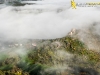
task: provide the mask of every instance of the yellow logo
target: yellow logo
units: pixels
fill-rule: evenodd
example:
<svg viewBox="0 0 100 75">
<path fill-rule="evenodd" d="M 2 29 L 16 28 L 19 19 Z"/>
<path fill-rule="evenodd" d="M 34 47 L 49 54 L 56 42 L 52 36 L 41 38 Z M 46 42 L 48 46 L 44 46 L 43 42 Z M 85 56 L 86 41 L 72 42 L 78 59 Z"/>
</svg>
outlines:
<svg viewBox="0 0 100 75">
<path fill-rule="evenodd" d="M 73 9 L 76 9 L 76 4 L 74 0 L 71 0 L 71 5 Z"/>
</svg>

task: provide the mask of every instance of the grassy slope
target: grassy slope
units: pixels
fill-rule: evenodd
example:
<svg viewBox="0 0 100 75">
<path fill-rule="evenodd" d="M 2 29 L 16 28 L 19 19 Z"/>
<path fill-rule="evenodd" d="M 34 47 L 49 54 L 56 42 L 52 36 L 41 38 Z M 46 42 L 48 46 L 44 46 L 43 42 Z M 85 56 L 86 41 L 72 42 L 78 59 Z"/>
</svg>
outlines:
<svg viewBox="0 0 100 75">
<path fill-rule="evenodd" d="M 5 57 L 3 57 L 3 54 L 1 58 L 2 58 L 0 69 L 1 71 L 0 73 L 6 71 L 7 71 L 7 74 L 10 70 L 12 74 L 23 75 L 29 75 L 27 74 L 34 75 L 42 75 L 41 72 L 42 71 L 49 68 L 50 67 L 54 65 L 55 65 L 54 61 L 59 62 L 58 64 L 60 64 L 62 60 L 62 59 L 57 58 L 57 55 L 55 53 L 57 50 L 66 51 L 66 53 L 69 53 L 74 55 L 75 57 L 74 59 L 70 59 L 74 61 L 72 62 L 70 62 L 69 66 L 74 69 L 75 67 L 79 67 L 83 68 L 87 67 L 87 69 L 90 65 L 90 68 L 94 68 L 93 69 L 98 71 L 99 73 L 100 68 L 97 68 L 97 65 L 100 61 L 99 56 L 100 58 L 100 54 L 92 50 L 88 50 L 86 46 L 80 41 L 78 39 L 67 36 L 65 37 L 56 39 L 46 40 L 42 40 L 42 42 L 38 43 L 37 47 L 33 48 L 30 49 L 28 53 L 25 57 L 21 57 L 20 62 L 20 63 L 15 64 L 11 65 L 11 61 L 10 63 L 5 63 Z M 57 73 L 54 74 L 54 72 L 52 73 L 46 73 L 48 72 L 44 73 L 46 75 L 58 75 Z M 84 59 L 85 55 L 87 59 L 86 59 L 81 62 L 79 62 L 81 61 L 77 59 L 80 57 L 82 58 L 80 59 Z M 79 74 L 79 73 L 74 72 L 70 72 L 70 74 L 80 75 Z M 61 46 L 58 47 L 58 44 L 55 44 L 56 40 L 58 42 L 60 42 Z M 24 74 L 22 74 L 18 73 L 20 72 Z M 60 74 L 60 75 L 64 75 L 65 74 Z M 3 73 L 2 75 L 4 75 Z M 4 63 L 6 64 L 3 64 Z"/>
</svg>

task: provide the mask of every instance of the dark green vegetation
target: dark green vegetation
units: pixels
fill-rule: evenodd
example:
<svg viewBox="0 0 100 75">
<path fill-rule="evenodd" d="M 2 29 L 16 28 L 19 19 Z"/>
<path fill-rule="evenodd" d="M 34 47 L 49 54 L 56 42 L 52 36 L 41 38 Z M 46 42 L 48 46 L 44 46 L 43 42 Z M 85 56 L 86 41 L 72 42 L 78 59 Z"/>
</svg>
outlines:
<svg viewBox="0 0 100 75">
<path fill-rule="evenodd" d="M 5 53 L 2 53 L 0 56 L 0 75 L 99 75 L 100 69 L 100 58 L 99 60 L 100 54 L 96 52 L 94 51 L 96 50 L 88 50 L 87 46 L 76 38 L 73 38 L 69 36 L 67 36 L 65 37 L 56 39 L 46 40 L 41 40 L 35 41 L 36 46 L 32 46 L 28 45 L 29 46 L 24 46 L 25 50 L 26 52 L 27 50 L 27 54 L 23 55 L 17 55 L 13 57 L 12 55 L 12 57 Z M 30 41 L 26 43 L 30 44 L 31 40 Z M 17 46 L 16 48 L 18 48 Z M 14 47 L 13 49 L 15 49 Z M 58 67 L 59 66 L 61 67 Z"/>
<path fill-rule="evenodd" d="M 24 6 L 26 4 L 23 4 L 18 1 L 15 1 L 7 3 L 7 5 L 18 6 Z"/>
<path fill-rule="evenodd" d="M 6 5 L 17 6 L 23 6 L 29 4 L 27 5 L 32 5 L 37 3 L 22 3 L 19 1 L 13 1 L 5 4 L 8 4 Z"/>
</svg>

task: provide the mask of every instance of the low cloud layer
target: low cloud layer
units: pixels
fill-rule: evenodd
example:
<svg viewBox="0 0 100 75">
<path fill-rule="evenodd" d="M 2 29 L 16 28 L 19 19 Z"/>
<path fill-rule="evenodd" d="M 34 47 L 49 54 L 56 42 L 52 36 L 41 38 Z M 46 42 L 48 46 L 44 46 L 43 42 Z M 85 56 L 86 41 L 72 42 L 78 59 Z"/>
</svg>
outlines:
<svg viewBox="0 0 100 75">
<path fill-rule="evenodd" d="M 99 22 L 100 20 L 99 15 L 100 17 L 100 9 L 95 7 L 96 8 L 92 7 L 77 7 L 77 9 L 71 9 L 70 4 L 68 1 L 66 1 L 67 5 L 63 4 L 63 3 L 65 0 L 62 1 L 62 3 L 61 2 L 61 0 L 59 0 L 57 4 L 52 4 L 54 2 L 52 1 L 51 1 L 52 3 L 50 4 L 46 4 L 40 5 L 41 4 L 35 5 L 28 5 L 20 7 L 7 6 L 7 7 L 0 9 L 0 38 L 11 39 L 18 39 L 22 38 L 35 39 L 50 39 L 59 38 L 67 35 L 67 34 L 72 28 L 81 29 L 85 28 L 92 25 L 95 22 Z M 46 1 L 48 0 L 44 0 Z"/>
</svg>

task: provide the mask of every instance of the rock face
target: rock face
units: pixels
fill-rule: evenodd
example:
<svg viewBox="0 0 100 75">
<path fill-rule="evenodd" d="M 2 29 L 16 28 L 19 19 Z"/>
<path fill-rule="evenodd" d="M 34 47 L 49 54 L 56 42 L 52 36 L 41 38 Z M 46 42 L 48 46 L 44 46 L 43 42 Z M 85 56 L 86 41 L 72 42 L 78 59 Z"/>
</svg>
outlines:
<svg viewBox="0 0 100 75">
<path fill-rule="evenodd" d="M 67 34 L 71 36 L 76 33 L 76 29 L 73 28 L 73 29 Z"/>
</svg>

